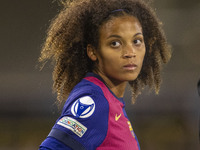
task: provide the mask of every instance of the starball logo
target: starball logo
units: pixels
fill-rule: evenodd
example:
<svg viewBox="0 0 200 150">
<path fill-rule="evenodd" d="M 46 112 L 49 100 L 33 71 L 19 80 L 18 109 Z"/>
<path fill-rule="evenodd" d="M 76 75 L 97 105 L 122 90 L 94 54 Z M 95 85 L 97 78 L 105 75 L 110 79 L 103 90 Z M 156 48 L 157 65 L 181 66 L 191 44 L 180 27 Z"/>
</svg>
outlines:
<svg viewBox="0 0 200 150">
<path fill-rule="evenodd" d="M 88 96 L 83 96 L 85 97 L 82 97 L 74 102 L 71 108 L 71 111 L 74 116 L 80 118 L 87 118 L 89 117 L 94 113 L 95 109 L 95 104 L 92 98 Z"/>
</svg>

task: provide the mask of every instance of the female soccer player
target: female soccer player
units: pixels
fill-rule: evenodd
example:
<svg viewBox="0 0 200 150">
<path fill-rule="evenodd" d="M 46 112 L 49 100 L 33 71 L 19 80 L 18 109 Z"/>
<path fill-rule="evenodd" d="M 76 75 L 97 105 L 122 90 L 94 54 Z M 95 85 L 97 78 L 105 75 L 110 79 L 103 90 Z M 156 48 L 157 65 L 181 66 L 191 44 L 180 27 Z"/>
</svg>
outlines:
<svg viewBox="0 0 200 150">
<path fill-rule="evenodd" d="M 152 9 L 146 4 L 140 0 L 77 0 L 73 2 L 66 2 L 64 8 L 52 22 L 48 32 L 47 38 L 39 58 L 40 62 L 45 62 L 49 59 L 52 59 L 55 65 L 53 73 L 53 78 L 54 82 L 53 87 L 57 93 L 57 97 L 59 104 L 65 103 L 61 114 L 47 137 L 40 146 L 40 150 L 93 150 L 97 149 L 106 150 L 139 150 L 139 144 L 125 111 L 123 97 L 127 83 L 131 86 L 133 101 L 145 86 L 153 87 L 158 94 L 161 80 L 160 74 L 162 63 L 167 63 L 170 58 L 170 49 L 167 43 L 159 22 Z"/>
</svg>

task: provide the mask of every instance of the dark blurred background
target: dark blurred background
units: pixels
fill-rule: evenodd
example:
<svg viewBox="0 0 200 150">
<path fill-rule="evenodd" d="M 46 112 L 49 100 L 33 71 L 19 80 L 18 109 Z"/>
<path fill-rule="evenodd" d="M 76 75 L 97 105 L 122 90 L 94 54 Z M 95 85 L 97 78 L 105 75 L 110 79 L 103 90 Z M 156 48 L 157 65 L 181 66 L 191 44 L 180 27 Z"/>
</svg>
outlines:
<svg viewBox="0 0 200 150">
<path fill-rule="evenodd" d="M 51 87 L 52 83 L 51 74 L 52 68 L 49 63 L 41 72 L 35 66 L 38 64 L 37 59 L 50 21 L 62 6 L 55 0 L 18 0 L 6 1 L 1 0 L 0 5 L 0 101 L 0 150 L 31 150 L 38 149 L 41 142 L 45 139 L 59 114 L 55 104 L 56 95 L 52 94 Z M 126 104 L 126 109 L 140 143 L 142 150 L 199 150 L 199 135 L 198 131 L 199 125 L 200 98 L 197 91 L 197 83 L 200 78 L 200 0 L 154 0 L 153 5 L 158 15 L 161 20 L 169 42 L 172 45 L 173 53 L 172 59 L 168 65 L 164 67 L 163 76 L 163 82 L 159 96 L 149 92 L 145 89 L 142 95 L 139 96 L 136 103 L 133 106 L 130 101 L 130 94 L 128 89 L 125 96 Z"/>
</svg>

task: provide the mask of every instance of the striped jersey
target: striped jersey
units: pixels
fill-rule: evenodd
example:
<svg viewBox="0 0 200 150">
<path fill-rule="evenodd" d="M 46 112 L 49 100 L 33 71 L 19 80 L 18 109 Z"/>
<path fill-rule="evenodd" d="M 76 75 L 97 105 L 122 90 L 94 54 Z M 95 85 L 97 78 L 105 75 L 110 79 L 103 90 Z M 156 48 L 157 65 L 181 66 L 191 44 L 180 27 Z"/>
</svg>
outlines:
<svg viewBox="0 0 200 150">
<path fill-rule="evenodd" d="M 48 136 L 43 142 L 40 146 L 40 150 L 93 150 L 140 150 L 139 144 L 137 138 L 134 133 L 132 126 L 129 120 L 125 111 L 125 104 L 123 98 L 119 98 L 115 96 L 113 92 L 107 87 L 101 77 L 96 74 L 92 73 L 88 73 L 85 78 L 82 79 L 81 82 L 76 85 L 70 94 L 63 108 L 61 115 L 57 120 L 51 131 Z"/>
</svg>

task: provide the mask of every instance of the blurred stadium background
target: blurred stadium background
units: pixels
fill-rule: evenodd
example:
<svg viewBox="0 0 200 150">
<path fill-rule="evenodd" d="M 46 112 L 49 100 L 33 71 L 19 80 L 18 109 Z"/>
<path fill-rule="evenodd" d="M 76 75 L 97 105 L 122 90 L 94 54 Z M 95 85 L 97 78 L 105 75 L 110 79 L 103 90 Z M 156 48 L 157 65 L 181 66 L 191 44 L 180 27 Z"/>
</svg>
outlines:
<svg viewBox="0 0 200 150">
<path fill-rule="evenodd" d="M 45 38 L 45 33 L 50 21 L 57 13 L 60 8 L 60 4 L 55 0 L 19 0 L 5 1 L 0 1 L 0 65 L 1 63 L 0 72 L 0 150 L 31 150 L 38 149 L 41 142 L 45 139 L 59 114 L 55 104 L 56 95 L 52 94 L 51 87 L 52 83 L 51 76 L 52 67 L 48 65 L 41 71 L 35 67 L 37 64 L 37 59 L 39 55 L 41 46 Z M 200 100 L 197 90 L 197 83 L 200 78 L 200 0 L 154 0 L 153 4 L 159 17 L 163 23 L 167 38 L 173 49 L 173 57 L 169 64 L 164 68 L 163 77 L 163 82 L 160 93 L 158 96 L 145 90 L 138 98 L 137 102 L 133 106 L 130 102 L 130 94 L 128 89 L 125 96 L 126 104 L 126 109 L 140 143 L 142 150 L 199 150 L 199 136 L 198 132 L 199 124 Z"/>
</svg>

